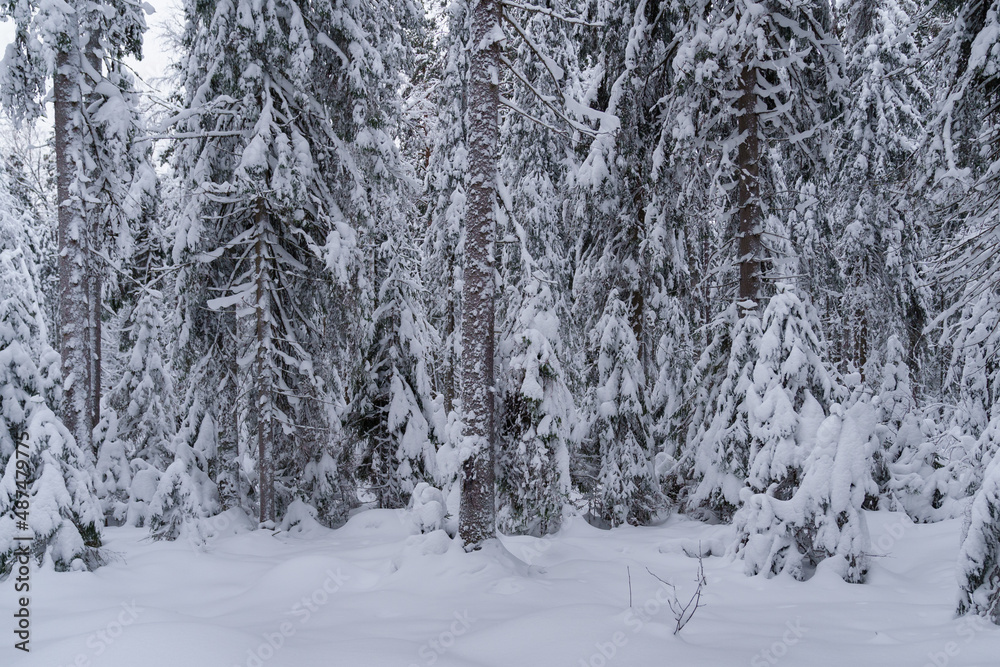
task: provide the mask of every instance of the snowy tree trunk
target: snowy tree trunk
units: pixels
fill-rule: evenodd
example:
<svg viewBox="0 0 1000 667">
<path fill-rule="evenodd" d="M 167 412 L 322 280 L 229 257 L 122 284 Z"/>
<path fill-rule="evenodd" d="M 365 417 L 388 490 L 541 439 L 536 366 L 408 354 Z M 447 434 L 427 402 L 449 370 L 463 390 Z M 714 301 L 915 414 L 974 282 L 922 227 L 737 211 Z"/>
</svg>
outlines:
<svg viewBox="0 0 1000 667">
<path fill-rule="evenodd" d="M 102 267 L 96 265 L 94 256 L 87 256 L 85 265 L 88 282 L 88 297 L 90 309 L 90 315 L 88 319 L 89 331 L 88 337 L 89 343 L 88 359 L 90 363 L 89 373 L 90 379 L 91 422 L 94 426 L 100 422 L 100 408 L 102 388 L 102 376 L 101 372 L 102 358 L 102 294 L 103 290 Z M 94 90 L 101 79 L 102 64 L 100 53 L 100 34 L 92 25 L 86 46 L 86 57 L 87 73 L 91 81 L 91 91 L 87 96 L 86 102 L 88 106 L 99 101 L 99 96 Z M 93 243 L 99 243 L 100 235 L 101 216 L 94 214 L 90 223 L 90 238 Z"/>
<path fill-rule="evenodd" d="M 738 213 L 739 297 L 741 301 L 758 299 L 761 276 L 760 254 L 762 221 L 761 217 L 759 175 L 761 154 L 759 132 L 759 116 L 756 108 L 758 100 L 756 89 L 757 69 L 745 63 L 741 75 L 740 114 L 738 120 L 738 131 L 742 138 L 738 151 Z M 744 58 L 752 57 L 748 51 Z"/>
<path fill-rule="evenodd" d="M 255 247 L 256 299 L 256 359 L 258 415 L 257 435 L 258 439 L 259 501 L 259 522 L 275 521 L 273 442 L 273 387 L 271 381 L 271 361 L 268 357 L 271 350 L 271 338 L 269 328 L 270 305 L 265 273 L 267 269 L 264 256 L 266 249 L 264 234 L 268 224 L 268 213 L 264 202 L 258 199 L 256 217 L 257 237 Z"/>
<path fill-rule="evenodd" d="M 477 548 L 482 542 L 495 536 L 494 439 L 494 305 L 495 284 L 492 252 L 495 229 L 495 194 L 498 154 L 498 136 L 500 8 L 499 0 L 479 0 L 472 10 L 471 41 L 472 46 L 468 114 L 469 152 L 469 182 L 464 269 L 462 334 L 462 405 L 464 449 L 468 456 L 463 463 L 459 534 L 467 548 Z"/>
<path fill-rule="evenodd" d="M 82 66 L 79 44 L 79 29 L 76 14 L 68 11 L 65 16 L 65 31 L 56 54 L 53 86 L 58 214 L 60 348 L 64 386 L 62 414 L 63 421 L 81 449 L 93 452 L 92 434 L 94 413 L 93 398 L 92 358 L 90 294 L 86 221 L 78 188 L 79 166 L 83 151 L 82 124 L 82 110 L 79 84 Z"/>
</svg>

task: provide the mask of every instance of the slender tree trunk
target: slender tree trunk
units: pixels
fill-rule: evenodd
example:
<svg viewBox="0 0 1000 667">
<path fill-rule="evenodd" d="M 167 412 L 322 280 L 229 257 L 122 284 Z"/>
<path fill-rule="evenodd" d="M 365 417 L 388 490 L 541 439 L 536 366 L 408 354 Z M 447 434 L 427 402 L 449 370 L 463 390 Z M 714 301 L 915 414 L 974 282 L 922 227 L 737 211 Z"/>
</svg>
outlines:
<svg viewBox="0 0 1000 667">
<path fill-rule="evenodd" d="M 102 392 L 102 313 L 103 303 L 102 299 L 103 285 L 102 267 L 98 264 L 93 253 L 88 253 L 86 267 L 89 283 L 89 293 L 90 315 L 88 319 L 90 348 L 89 355 L 91 384 L 90 389 L 91 396 L 92 424 L 97 425 L 100 420 L 100 404 Z M 95 91 L 102 75 L 100 36 L 98 32 L 93 31 L 89 34 L 86 46 L 86 80 L 90 79 L 90 89 L 85 100 L 88 105 L 99 101 L 100 95 Z M 99 243 L 101 236 L 101 215 L 91 213 L 90 236 L 91 243 Z"/>
<path fill-rule="evenodd" d="M 75 13 L 67 12 L 65 39 L 55 57 L 56 70 L 53 82 L 53 95 L 58 211 L 60 353 L 64 386 L 62 412 L 63 421 L 84 451 L 93 452 L 92 432 L 94 415 L 92 366 L 91 314 L 87 240 L 88 232 L 80 191 L 79 172 L 83 153 L 80 80 L 82 67 L 79 45 L 79 29 Z"/>
<path fill-rule="evenodd" d="M 270 332 L 270 307 L 267 283 L 265 255 L 266 249 L 264 236 L 268 220 L 268 215 L 264 201 L 258 200 L 255 222 L 257 234 L 255 252 L 256 290 L 256 371 L 258 422 L 257 432 L 259 464 L 259 499 L 261 523 L 275 520 L 273 441 L 274 430 L 273 399 L 273 384 L 271 380 L 270 347 L 272 343 Z"/>
<path fill-rule="evenodd" d="M 454 280 L 456 260 L 453 253 L 449 253 L 448 265 L 449 291 L 446 321 L 445 340 L 448 347 L 446 351 L 446 362 L 444 388 L 444 406 L 446 415 L 454 409 L 456 395 L 458 362 L 454 338 L 457 318 L 457 297 Z"/>
<path fill-rule="evenodd" d="M 467 208 L 462 315 L 462 385 L 463 449 L 469 454 L 463 463 L 459 534 L 468 549 L 479 548 L 484 541 L 495 537 L 494 441 L 494 303 L 495 287 L 493 254 L 498 147 L 499 63 L 499 45 L 495 37 L 500 31 L 500 2 L 496 0 L 477 0 L 472 9 L 471 43 L 472 47 L 468 111 L 470 177 Z"/>
<path fill-rule="evenodd" d="M 739 224 L 738 233 L 739 274 L 739 299 L 757 301 L 759 297 L 761 276 L 761 235 L 762 229 L 759 176 L 761 153 L 759 134 L 759 118 L 757 110 L 758 95 L 756 91 L 757 69 L 746 63 L 741 73 L 742 93 L 739 103 L 740 113 L 738 120 L 738 130 L 742 137 L 738 152 L 738 210 Z M 749 52 L 745 57 L 750 58 Z"/>
<path fill-rule="evenodd" d="M 866 310 L 863 308 L 858 308 L 854 314 L 854 325 L 852 328 L 852 333 L 854 340 L 854 359 L 857 371 L 861 374 L 862 380 L 864 380 L 869 355 L 868 326 L 868 319 Z"/>
</svg>

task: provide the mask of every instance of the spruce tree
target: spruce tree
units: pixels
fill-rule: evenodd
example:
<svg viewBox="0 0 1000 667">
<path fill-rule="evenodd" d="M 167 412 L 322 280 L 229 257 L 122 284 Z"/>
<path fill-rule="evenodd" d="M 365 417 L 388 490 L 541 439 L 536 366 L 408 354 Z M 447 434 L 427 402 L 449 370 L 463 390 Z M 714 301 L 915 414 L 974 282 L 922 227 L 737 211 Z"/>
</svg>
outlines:
<svg viewBox="0 0 1000 667">
<path fill-rule="evenodd" d="M 959 591 L 957 609 L 958 615 L 973 614 L 983 616 L 995 624 L 1000 623 L 998 604 L 1000 597 L 1000 462 L 1000 456 L 994 455 L 987 465 L 982 485 L 969 508 L 958 560 L 958 575 Z M 992 443 L 995 451 L 997 443 Z"/>
<path fill-rule="evenodd" d="M 96 430 L 99 449 L 97 464 L 100 492 L 108 518 L 118 522 L 125 520 L 132 525 L 144 525 L 144 509 L 135 503 L 135 492 L 139 493 L 138 503 L 142 505 L 143 488 L 148 488 L 150 473 L 164 471 L 172 460 L 172 443 L 176 430 L 176 397 L 173 390 L 173 372 L 166 359 L 163 341 L 163 297 L 158 291 L 150 290 L 143 294 L 136 305 L 127 330 L 130 350 L 121 377 L 105 397 L 101 420 Z M 133 476 L 141 471 L 148 471 L 140 476 L 140 488 L 133 492 L 131 488 Z"/>
<path fill-rule="evenodd" d="M 92 431 L 100 415 L 103 301 L 109 266 L 97 258 L 110 259 L 110 266 L 118 268 L 131 252 L 131 228 L 155 188 L 155 176 L 148 162 L 148 149 L 135 141 L 144 131 L 139 117 L 132 79 L 122 61 L 127 57 L 141 57 L 145 20 L 143 7 L 135 3 L 113 0 L 95 3 L 4 3 L 3 14 L 14 19 L 16 38 L 7 53 L 0 88 L 3 105 L 17 123 L 32 122 L 44 114 L 43 97 L 48 76 L 52 78 L 58 228 L 60 349 L 66 385 L 60 414 L 80 445 L 93 452 Z"/>
<path fill-rule="evenodd" d="M 32 558 L 37 562 L 49 561 L 57 570 L 94 568 L 104 563 L 105 555 L 100 549 L 103 514 L 95 489 L 93 453 L 81 446 L 52 410 L 61 388 L 59 355 L 50 348 L 35 285 L 37 273 L 23 250 L 22 220 L 14 219 L 10 208 L 6 208 L 0 221 L 0 466 L 4 472 L 0 479 L 0 576 L 7 577 L 15 563 L 14 551 L 22 544 L 30 544 Z M 5 192 L 5 203 L 11 204 Z M 30 538 L 23 542 L 16 537 Z"/>
<path fill-rule="evenodd" d="M 569 443 L 575 412 L 572 396 L 567 386 L 560 359 L 559 323 L 552 294 L 544 275 L 524 285 L 523 303 L 517 308 L 517 321 L 501 338 L 498 348 L 501 372 L 498 384 L 498 447 L 497 458 L 498 526 L 502 532 L 541 535 L 556 532 L 561 525 L 563 508 L 569 493 Z"/>
<path fill-rule="evenodd" d="M 595 506 L 597 517 L 615 526 L 625 523 L 635 525 L 649 524 L 664 504 L 654 472 L 644 399 L 645 379 L 642 366 L 638 362 L 638 345 L 630 323 L 630 308 L 634 307 L 621 299 L 616 291 L 612 291 L 605 312 L 595 330 L 594 344 L 597 348 L 598 384 L 595 394 L 594 421 L 591 425 L 592 437 L 599 443 L 601 464 Z"/>
</svg>

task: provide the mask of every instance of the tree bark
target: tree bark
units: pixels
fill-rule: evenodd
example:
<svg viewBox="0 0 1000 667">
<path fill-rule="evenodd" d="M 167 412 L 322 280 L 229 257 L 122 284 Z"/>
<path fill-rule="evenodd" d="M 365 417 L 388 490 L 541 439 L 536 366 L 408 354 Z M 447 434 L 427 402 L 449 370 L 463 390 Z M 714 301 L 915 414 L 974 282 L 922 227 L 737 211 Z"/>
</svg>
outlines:
<svg viewBox="0 0 1000 667">
<path fill-rule="evenodd" d="M 93 452 L 93 359 L 88 250 L 88 232 L 81 194 L 79 190 L 83 155 L 81 81 L 82 65 L 79 44 L 79 29 L 76 13 L 67 12 L 65 39 L 59 41 L 60 48 L 55 55 L 56 70 L 53 79 L 53 95 L 58 211 L 58 244 L 60 347 L 63 384 L 62 419 L 83 450 Z"/>
<path fill-rule="evenodd" d="M 86 262 L 90 315 L 88 319 L 90 348 L 88 356 L 90 365 L 89 371 L 90 379 L 91 424 L 95 425 L 100 422 L 100 406 L 102 391 L 102 332 L 103 284 L 102 267 L 97 264 L 95 256 L 91 253 L 87 253 Z M 90 81 L 90 89 L 86 96 L 86 103 L 90 105 L 99 101 L 100 95 L 96 92 L 97 84 L 101 81 L 102 68 L 100 36 L 91 23 L 91 31 L 88 36 L 85 53 L 86 57 L 87 74 Z M 98 244 L 101 238 L 101 215 L 91 212 L 89 226 L 91 243 Z"/>
<path fill-rule="evenodd" d="M 761 277 L 761 236 L 762 228 L 759 179 L 761 155 L 759 131 L 759 116 L 757 110 L 758 95 L 756 91 L 757 69 L 746 62 L 741 73 L 741 84 L 742 92 L 739 103 L 738 130 L 742 138 L 738 151 L 738 226 L 739 299 L 757 301 L 759 297 Z M 749 53 L 744 57 L 749 60 Z"/>
<path fill-rule="evenodd" d="M 274 426 L 273 403 L 273 384 L 271 380 L 271 361 L 269 351 L 272 340 L 270 333 L 270 305 L 267 287 L 265 258 L 266 246 L 264 237 L 268 221 L 268 214 L 264 201 L 258 200 L 255 218 L 257 233 L 255 248 L 256 296 L 256 374 L 258 413 L 257 437 L 258 441 L 259 499 L 260 512 L 259 517 L 261 523 L 275 520 L 273 442 Z"/>
<path fill-rule="evenodd" d="M 469 181 L 464 268 L 462 328 L 462 387 L 463 449 L 468 455 L 463 462 L 459 533 L 468 550 L 479 548 L 485 540 L 495 537 L 494 440 L 494 306 L 495 286 L 493 256 L 498 149 L 499 61 L 500 5 L 499 0 L 479 0 L 472 7 L 471 43 L 472 47 L 468 107 Z"/>
</svg>

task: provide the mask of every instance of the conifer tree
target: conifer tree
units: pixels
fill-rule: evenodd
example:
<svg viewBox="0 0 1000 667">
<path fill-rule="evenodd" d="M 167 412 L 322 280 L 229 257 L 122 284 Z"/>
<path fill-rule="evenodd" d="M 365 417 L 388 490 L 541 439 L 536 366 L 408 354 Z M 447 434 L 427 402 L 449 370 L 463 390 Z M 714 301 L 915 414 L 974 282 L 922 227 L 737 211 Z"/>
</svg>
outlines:
<svg viewBox="0 0 1000 667">
<path fill-rule="evenodd" d="M 738 269 L 738 299 L 757 301 L 762 297 L 761 284 L 769 253 L 765 252 L 768 218 L 785 207 L 788 188 L 781 188 L 781 182 L 792 184 L 819 178 L 824 168 L 824 124 L 835 116 L 845 94 L 844 55 L 834 32 L 830 5 L 812 0 L 790 0 L 764 5 L 737 0 L 721 3 L 697 1 L 676 3 L 680 20 L 675 55 L 670 62 L 678 81 L 670 96 L 662 101 L 665 112 L 662 132 L 666 145 L 687 158 L 688 182 L 707 185 L 704 190 L 720 220 L 729 220 L 730 235 L 737 240 L 734 255 Z"/>
<path fill-rule="evenodd" d="M 517 308 L 517 321 L 501 338 L 498 348 L 501 372 L 498 384 L 498 450 L 497 454 L 498 526 L 502 532 L 541 535 L 555 532 L 561 524 L 563 507 L 568 500 L 569 486 L 569 439 L 575 413 L 572 396 L 567 386 L 560 361 L 559 321 L 550 289 L 543 276 L 524 285 L 523 304 Z"/>
<path fill-rule="evenodd" d="M 428 324 L 417 289 L 417 272 L 412 250 L 405 247 L 406 230 L 399 229 L 386 237 L 379 253 L 386 267 L 373 315 L 372 345 L 365 352 L 367 366 L 362 376 L 363 385 L 353 396 L 345 421 L 356 433 L 362 445 L 358 475 L 371 486 L 380 507 L 405 507 L 414 488 L 421 483 L 433 483 L 437 477 L 436 446 L 445 428 L 442 400 L 432 390 L 429 360 L 438 343 L 437 332 Z"/>
<path fill-rule="evenodd" d="M 99 258 L 118 266 L 131 253 L 131 224 L 137 219 L 155 187 L 155 176 L 148 163 L 148 150 L 135 141 L 144 132 L 138 114 L 132 79 L 122 64 L 126 56 L 140 57 L 145 26 L 144 10 L 138 3 L 113 0 L 95 3 L 4 3 L 3 12 L 15 20 L 15 47 L 7 51 L 1 84 L 3 106 L 16 122 L 32 122 L 44 114 L 43 95 L 50 75 L 54 115 L 58 226 L 60 348 L 66 385 L 60 414 L 80 445 L 93 452 L 92 431 L 100 415 L 103 299 L 108 268 Z"/>
<path fill-rule="evenodd" d="M 165 358 L 162 331 L 164 327 L 162 294 L 150 289 L 139 298 L 127 329 L 130 351 L 120 379 L 105 397 L 101 420 L 96 430 L 99 447 L 97 466 L 99 489 L 108 518 L 119 522 L 126 520 L 133 525 L 142 525 L 145 521 L 141 504 L 151 499 L 142 491 L 150 485 L 150 475 L 164 472 L 172 459 L 172 440 L 176 432 L 175 397 L 173 390 L 173 372 Z M 133 476 L 142 471 L 148 471 L 139 476 L 140 488 L 131 491 Z"/>
<path fill-rule="evenodd" d="M 737 533 L 736 553 L 743 558 L 747 575 L 762 573 L 775 574 L 784 571 L 801 580 L 809 578 L 817 565 L 828 558 L 835 558 L 838 573 L 849 583 L 862 583 L 868 568 L 869 537 L 862 509 L 866 496 L 877 492 L 877 487 L 871 477 L 871 454 L 877 442 L 873 436 L 874 413 L 868 404 L 858 403 L 846 410 L 836 403 L 831 406 L 831 413 L 815 430 L 814 444 L 802 464 L 801 482 L 792 489 L 782 489 L 775 483 L 763 493 L 755 493 L 750 486 L 743 492 L 744 504 L 735 518 Z"/>
<path fill-rule="evenodd" d="M 642 366 L 637 363 L 637 342 L 630 323 L 630 306 L 612 290 L 605 312 L 597 326 L 594 344 L 598 349 L 598 384 L 595 394 L 595 419 L 591 426 L 592 436 L 599 442 L 601 466 L 596 501 L 596 511 L 599 518 L 615 526 L 625 523 L 640 525 L 649 523 L 664 504 L 654 472 L 644 399 L 645 379 Z"/>
<path fill-rule="evenodd" d="M 190 54 L 184 75 L 187 110 L 172 120 L 183 143 L 177 152 L 177 168 L 191 194 L 176 224 L 174 259 L 207 258 L 180 272 L 178 287 L 189 411 L 205 409 L 228 439 L 246 431 L 254 440 L 255 457 L 242 461 L 230 484 L 238 486 L 243 475 L 256 479 L 251 497 L 262 523 L 270 522 L 297 496 L 321 509 L 320 521 L 338 523 L 351 503 L 349 457 L 340 423 L 347 397 L 345 378 L 353 376 L 358 355 L 350 353 L 349 341 L 362 340 L 377 277 L 367 272 L 364 252 L 375 240 L 378 222 L 403 215 L 400 184 L 410 181 L 392 138 L 398 109 L 395 72 L 405 64 L 407 48 L 400 25 L 415 9 L 386 2 L 364 5 L 327 2 L 308 6 L 285 2 L 264 7 L 245 3 L 187 4 L 186 46 Z M 237 442 L 219 443 L 230 467 L 241 448 Z M 361 310 L 362 318 L 350 317 L 351 307 Z"/>
<path fill-rule="evenodd" d="M 959 591 L 957 609 L 958 615 L 971 614 L 983 616 L 994 623 L 1000 622 L 1000 615 L 997 610 L 1000 597 L 1000 463 L 1000 456 L 994 455 L 987 465 L 982 485 L 969 508 L 958 560 L 958 573 Z M 992 449 L 997 449 L 995 441 Z"/>
<path fill-rule="evenodd" d="M 761 335 L 761 321 L 754 309 L 746 309 L 741 316 L 738 312 L 740 305 L 734 304 L 712 324 L 715 331 L 713 339 L 700 358 L 688 386 L 693 396 L 697 390 L 695 408 L 688 429 L 695 487 L 688 499 L 688 509 L 704 508 L 722 520 L 729 520 L 740 504 L 740 492 L 746 481 L 750 466 L 753 372 L 758 356 L 758 346 Z"/>
<path fill-rule="evenodd" d="M 61 388 L 59 355 L 50 348 L 35 285 L 37 273 L 23 250 L 22 220 L 15 219 L 11 208 L 5 208 L 0 224 L 0 466 L 4 472 L 0 477 L 0 576 L 6 577 L 15 563 L 14 551 L 22 544 L 30 544 L 31 556 L 36 562 L 50 561 L 57 570 L 94 568 L 104 563 L 105 556 L 100 548 L 103 514 L 95 490 L 92 452 L 80 446 L 52 410 Z M 5 204 L 12 203 L 4 192 Z M 25 543 L 16 537 L 29 538 Z"/>
<path fill-rule="evenodd" d="M 932 100 L 919 69 L 911 65 L 920 52 L 910 17 L 918 10 L 914 2 L 892 0 L 858 0 L 843 9 L 846 18 L 845 45 L 850 94 L 838 154 L 841 168 L 832 174 L 838 195 L 833 205 L 832 233 L 839 235 L 838 252 L 843 293 L 839 306 L 849 338 L 845 349 L 852 368 L 864 372 L 869 360 L 874 361 L 889 335 L 901 336 L 911 350 L 924 327 L 930 295 L 918 264 L 924 252 L 920 240 L 927 237 L 927 222 L 920 212 L 929 208 L 912 186 L 918 152 L 924 133 L 924 121 Z"/>
</svg>

